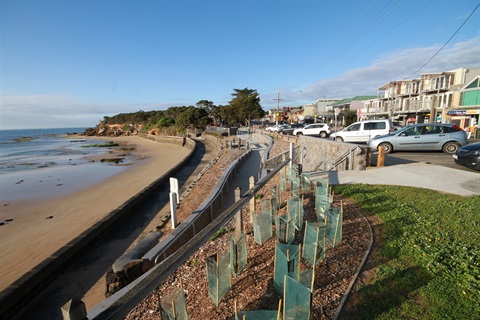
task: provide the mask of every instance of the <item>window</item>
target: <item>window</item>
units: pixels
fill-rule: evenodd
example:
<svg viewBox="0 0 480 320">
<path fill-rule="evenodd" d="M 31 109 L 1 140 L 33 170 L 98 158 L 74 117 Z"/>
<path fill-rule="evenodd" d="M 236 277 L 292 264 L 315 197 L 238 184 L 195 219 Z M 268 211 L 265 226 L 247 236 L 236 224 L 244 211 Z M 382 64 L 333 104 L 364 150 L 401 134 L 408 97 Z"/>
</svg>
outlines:
<svg viewBox="0 0 480 320">
<path fill-rule="evenodd" d="M 361 124 L 359 123 L 360 124 L 355 124 L 348 127 L 347 130 L 348 131 L 359 131 L 360 129 Z"/>
<path fill-rule="evenodd" d="M 404 133 L 407 137 L 408 136 L 420 135 L 422 131 L 422 127 L 413 127 L 404 131 Z"/>
<path fill-rule="evenodd" d="M 386 126 L 385 122 L 381 121 L 383 122 L 368 122 L 364 124 L 364 129 L 367 130 L 381 130 L 386 128 Z"/>
</svg>

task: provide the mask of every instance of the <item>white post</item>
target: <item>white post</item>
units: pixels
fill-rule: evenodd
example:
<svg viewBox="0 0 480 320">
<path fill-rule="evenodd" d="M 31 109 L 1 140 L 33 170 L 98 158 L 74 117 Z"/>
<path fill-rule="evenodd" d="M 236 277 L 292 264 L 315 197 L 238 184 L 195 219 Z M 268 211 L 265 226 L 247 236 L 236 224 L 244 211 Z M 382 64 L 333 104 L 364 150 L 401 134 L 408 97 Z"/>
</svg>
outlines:
<svg viewBox="0 0 480 320">
<path fill-rule="evenodd" d="M 178 179 L 171 177 L 169 178 L 170 186 L 170 192 L 176 194 L 176 204 L 179 204 L 179 192 Z"/>
<path fill-rule="evenodd" d="M 170 204 L 171 216 L 172 230 L 174 230 L 176 228 L 177 224 L 177 218 L 176 211 L 177 201 L 176 197 L 177 197 L 176 193 L 172 193 L 172 192 L 168 195 L 170 195 Z"/>
</svg>

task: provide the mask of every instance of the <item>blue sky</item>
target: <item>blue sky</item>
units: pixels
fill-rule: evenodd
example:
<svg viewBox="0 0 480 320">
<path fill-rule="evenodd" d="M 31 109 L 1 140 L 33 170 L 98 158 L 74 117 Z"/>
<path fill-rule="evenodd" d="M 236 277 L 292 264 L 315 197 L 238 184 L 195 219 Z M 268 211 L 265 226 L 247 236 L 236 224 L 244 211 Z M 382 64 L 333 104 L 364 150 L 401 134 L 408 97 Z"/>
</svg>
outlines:
<svg viewBox="0 0 480 320">
<path fill-rule="evenodd" d="M 14 1 L 2 0 L 0 6 L 0 82 L 1 110 L 0 129 L 94 126 L 107 115 L 144 110 L 164 110 L 171 106 L 195 105 L 199 100 L 209 100 L 218 105 L 228 104 L 234 89 L 250 88 L 258 90 L 264 110 L 276 107 L 275 99 L 280 91 L 280 106 L 299 105 L 325 98 L 344 98 L 377 93 L 377 88 L 390 81 L 416 77 L 423 73 L 445 71 L 463 67 L 480 67 L 480 8 L 465 22 L 480 1 L 402 0 L 382 1 L 364 0 L 298 1 L 252 0 L 129 1 L 101 0 Z M 455 33 L 443 50 L 428 64 L 418 71 Z"/>
</svg>

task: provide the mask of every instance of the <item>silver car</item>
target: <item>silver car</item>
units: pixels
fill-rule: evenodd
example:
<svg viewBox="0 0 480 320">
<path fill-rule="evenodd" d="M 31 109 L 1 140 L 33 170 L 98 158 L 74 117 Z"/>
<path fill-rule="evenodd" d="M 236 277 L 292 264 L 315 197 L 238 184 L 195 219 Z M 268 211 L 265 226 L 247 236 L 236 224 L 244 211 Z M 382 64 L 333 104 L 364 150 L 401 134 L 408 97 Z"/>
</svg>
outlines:
<svg viewBox="0 0 480 320">
<path fill-rule="evenodd" d="M 388 153 L 395 151 L 412 151 L 441 150 L 446 153 L 453 154 L 462 146 L 467 145 L 467 139 L 465 131 L 461 128 L 453 124 L 428 123 L 411 125 L 387 135 L 376 137 L 367 142 L 367 146 L 374 150 L 376 150 L 381 147 Z"/>
</svg>

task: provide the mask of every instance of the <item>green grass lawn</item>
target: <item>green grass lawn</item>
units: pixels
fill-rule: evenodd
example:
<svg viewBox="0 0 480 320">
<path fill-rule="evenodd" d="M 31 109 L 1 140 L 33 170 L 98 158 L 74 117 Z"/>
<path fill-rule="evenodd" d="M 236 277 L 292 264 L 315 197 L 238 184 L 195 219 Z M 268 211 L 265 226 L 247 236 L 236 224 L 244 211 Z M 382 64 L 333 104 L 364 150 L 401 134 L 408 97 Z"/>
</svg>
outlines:
<svg viewBox="0 0 480 320">
<path fill-rule="evenodd" d="M 366 214 L 379 217 L 381 221 L 381 237 L 376 241 L 382 245 L 374 250 L 377 262 L 374 274 L 370 281 L 357 288 L 358 296 L 354 309 L 358 319 L 480 319 L 480 196 L 464 197 L 436 192 L 431 190 L 393 186 L 343 185 L 334 187 L 334 193 L 354 199 Z"/>
</svg>

